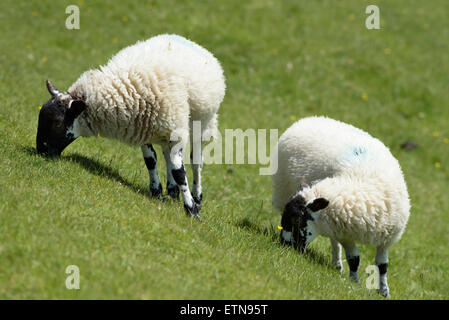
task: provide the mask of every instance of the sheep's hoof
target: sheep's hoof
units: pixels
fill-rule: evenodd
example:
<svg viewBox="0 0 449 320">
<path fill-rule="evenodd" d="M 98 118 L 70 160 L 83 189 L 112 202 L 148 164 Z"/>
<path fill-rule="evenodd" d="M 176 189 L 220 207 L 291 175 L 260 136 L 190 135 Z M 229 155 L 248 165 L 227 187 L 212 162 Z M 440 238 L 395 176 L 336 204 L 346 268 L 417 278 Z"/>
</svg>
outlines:
<svg viewBox="0 0 449 320">
<path fill-rule="evenodd" d="M 389 299 L 391 298 L 389 293 L 389 289 L 387 288 L 380 288 L 382 289 L 378 289 L 378 293 L 382 295 L 384 298 Z"/>
<path fill-rule="evenodd" d="M 359 285 L 360 285 L 359 279 L 358 277 L 358 273 L 356 272 L 354 272 L 350 271 L 350 279 Z"/>
<path fill-rule="evenodd" d="M 187 215 L 192 218 L 197 219 L 195 220 L 201 221 L 201 219 L 199 213 L 200 209 L 198 205 L 194 202 L 193 201 L 193 205 L 194 206 L 190 207 L 185 204 L 184 205 L 185 210 Z"/>
<path fill-rule="evenodd" d="M 179 200 L 179 189 L 177 185 L 173 185 L 175 186 L 167 186 L 167 190 L 168 194 L 171 198 L 175 200 Z"/>
<path fill-rule="evenodd" d="M 151 185 L 150 188 L 151 196 L 154 198 L 160 199 L 162 194 L 162 186 L 160 183 L 157 188 L 151 188 Z"/>
<path fill-rule="evenodd" d="M 333 265 L 336 270 L 340 273 L 344 272 L 343 271 L 343 267 L 341 263 L 338 263 Z"/>
<path fill-rule="evenodd" d="M 193 199 L 197 205 L 197 206 L 201 208 L 202 200 L 202 194 L 198 195 L 200 196 L 193 196 Z"/>
</svg>

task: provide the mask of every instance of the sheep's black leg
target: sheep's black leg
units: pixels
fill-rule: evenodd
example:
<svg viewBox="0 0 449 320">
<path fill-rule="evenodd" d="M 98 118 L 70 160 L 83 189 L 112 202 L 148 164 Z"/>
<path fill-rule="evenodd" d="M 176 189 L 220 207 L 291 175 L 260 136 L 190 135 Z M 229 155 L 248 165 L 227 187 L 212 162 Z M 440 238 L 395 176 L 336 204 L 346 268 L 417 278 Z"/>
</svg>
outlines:
<svg viewBox="0 0 449 320">
<path fill-rule="evenodd" d="M 388 256 L 388 249 L 382 247 L 378 247 L 377 250 L 375 262 L 378 267 L 379 271 L 379 287 L 378 292 L 383 296 L 386 298 L 390 298 L 389 292 L 389 288 L 387 282 L 387 278 Z"/>
<path fill-rule="evenodd" d="M 176 200 L 179 200 L 179 190 L 178 186 L 175 181 L 172 172 L 173 169 L 172 164 L 170 158 L 170 148 L 168 147 L 164 147 L 163 150 L 164 157 L 166 162 L 167 172 L 167 192 L 170 197 Z"/>
<path fill-rule="evenodd" d="M 157 171 L 157 156 L 152 144 L 148 144 L 141 147 L 146 166 L 148 170 L 150 179 L 150 186 L 149 184 L 151 195 L 154 197 L 160 197 L 162 192 L 162 186 L 159 179 Z"/>
<path fill-rule="evenodd" d="M 201 144 L 197 145 L 192 143 L 192 150 L 190 158 L 191 158 L 193 177 L 192 195 L 194 200 L 198 206 L 201 206 L 202 200 L 202 192 L 201 177 L 202 165 L 203 167 L 202 161 L 202 157 Z"/>
<path fill-rule="evenodd" d="M 199 212 L 200 208 L 199 207 L 194 200 L 189 189 L 188 184 L 187 177 L 183 161 L 183 155 L 182 148 L 176 149 L 172 149 L 168 158 L 167 166 L 171 166 L 171 173 L 173 178 L 181 193 L 183 199 L 184 205 L 185 210 L 188 215 L 195 218 L 200 219 Z M 172 148 L 176 148 L 176 144 L 175 146 Z"/>
<path fill-rule="evenodd" d="M 358 268 L 360 261 L 359 251 L 355 245 L 356 244 L 347 244 L 349 245 L 344 245 L 346 257 L 349 267 L 350 271 L 349 275 L 351 279 L 355 281 L 357 283 L 359 283 L 358 272 Z"/>
</svg>

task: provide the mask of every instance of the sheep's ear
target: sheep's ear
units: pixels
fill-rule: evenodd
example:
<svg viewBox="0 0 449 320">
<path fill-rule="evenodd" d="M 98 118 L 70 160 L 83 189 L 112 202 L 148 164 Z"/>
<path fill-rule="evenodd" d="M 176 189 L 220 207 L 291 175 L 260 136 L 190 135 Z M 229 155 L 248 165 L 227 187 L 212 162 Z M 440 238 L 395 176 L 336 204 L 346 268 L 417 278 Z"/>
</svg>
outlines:
<svg viewBox="0 0 449 320">
<path fill-rule="evenodd" d="M 317 198 L 311 203 L 307 205 L 307 208 L 311 210 L 312 212 L 316 212 L 323 209 L 327 207 L 329 203 L 329 201 L 324 198 Z"/>
<path fill-rule="evenodd" d="M 76 118 L 86 109 L 86 104 L 81 100 L 72 100 L 70 103 L 68 110 L 66 111 L 65 118 L 65 122 L 67 125 L 71 125 Z"/>
</svg>

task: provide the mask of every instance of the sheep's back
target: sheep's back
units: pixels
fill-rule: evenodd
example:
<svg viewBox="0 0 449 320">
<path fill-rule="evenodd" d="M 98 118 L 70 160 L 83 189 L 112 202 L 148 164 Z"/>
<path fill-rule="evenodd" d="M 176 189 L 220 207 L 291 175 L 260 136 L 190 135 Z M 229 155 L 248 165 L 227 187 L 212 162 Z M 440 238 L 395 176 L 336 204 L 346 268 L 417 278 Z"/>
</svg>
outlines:
<svg viewBox="0 0 449 320">
<path fill-rule="evenodd" d="M 192 119 L 211 118 L 217 111 L 224 97 L 225 91 L 225 80 L 222 68 L 219 62 L 212 53 L 195 43 L 178 35 L 166 35 L 157 36 L 144 41 L 139 42 L 122 50 L 113 57 L 105 68 L 113 70 L 121 70 L 138 69 L 142 73 L 155 71 L 162 75 L 174 75 L 183 79 L 189 102 Z"/>
</svg>

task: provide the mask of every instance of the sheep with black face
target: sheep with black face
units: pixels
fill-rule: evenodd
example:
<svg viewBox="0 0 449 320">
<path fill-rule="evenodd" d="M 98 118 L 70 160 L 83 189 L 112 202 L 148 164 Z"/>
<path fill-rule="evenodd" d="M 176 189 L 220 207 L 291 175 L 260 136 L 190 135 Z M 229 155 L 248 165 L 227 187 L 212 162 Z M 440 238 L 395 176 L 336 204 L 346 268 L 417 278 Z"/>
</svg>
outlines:
<svg viewBox="0 0 449 320">
<path fill-rule="evenodd" d="M 79 136 L 85 137 L 98 136 L 117 139 L 131 145 L 140 146 L 149 172 L 151 194 L 156 197 L 161 196 L 162 188 L 156 168 L 157 159 L 152 144 L 161 144 L 167 167 L 167 189 L 170 196 L 177 199 L 181 193 L 187 215 L 198 218 L 202 199 L 201 177 L 202 161 L 201 147 L 192 148 L 193 189 L 191 194 L 188 184 L 183 161 L 183 151 L 189 140 L 198 139 L 202 145 L 202 136 L 214 137 L 217 131 L 217 112 L 225 94 L 225 80 L 220 63 L 210 52 L 193 42 L 177 35 L 160 35 L 128 47 L 116 54 L 105 66 L 83 73 L 75 83 L 64 94 L 47 80 L 47 88 L 51 95 L 50 100 L 44 104 L 40 112 L 36 142 L 38 152 L 49 156 L 59 156 L 64 149 Z M 201 137 L 192 137 L 193 121 L 199 122 L 201 127 Z"/>
<path fill-rule="evenodd" d="M 349 276 L 358 283 L 359 252 L 356 243 L 377 246 L 375 262 L 379 269 L 379 291 L 384 297 L 389 297 L 389 289 L 387 281 L 388 249 L 400 239 L 405 229 L 410 211 L 410 203 L 405 180 L 398 162 L 383 143 L 365 132 L 350 125 L 324 117 L 311 117 L 300 120 L 294 124 L 280 137 L 276 156 L 278 160 L 278 170 L 273 176 L 273 205 L 283 212 L 281 223 L 281 242 L 295 246 L 302 252 L 319 234 L 331 239 L 333 265 L 341 270 L 341 244 L 344 248 L 350 271 Z"/>
<path fill-rule="evenodd" d="M 52 156 L 59 156 L 64 149 L 72 142 L 76 139 L 73 132 L 73 127 L 74 121 L 86 108 L 85 103 L 81 100 L 75 100 L 68 94 L 64 94 L 57 89 L 47 80 L 46 82 L 48 90 L 52 97 L 42 107 L 39 116 L 37 135 L 36 140 L 37 152 L 41 154 L 46 154 Z"/>
</svg>

